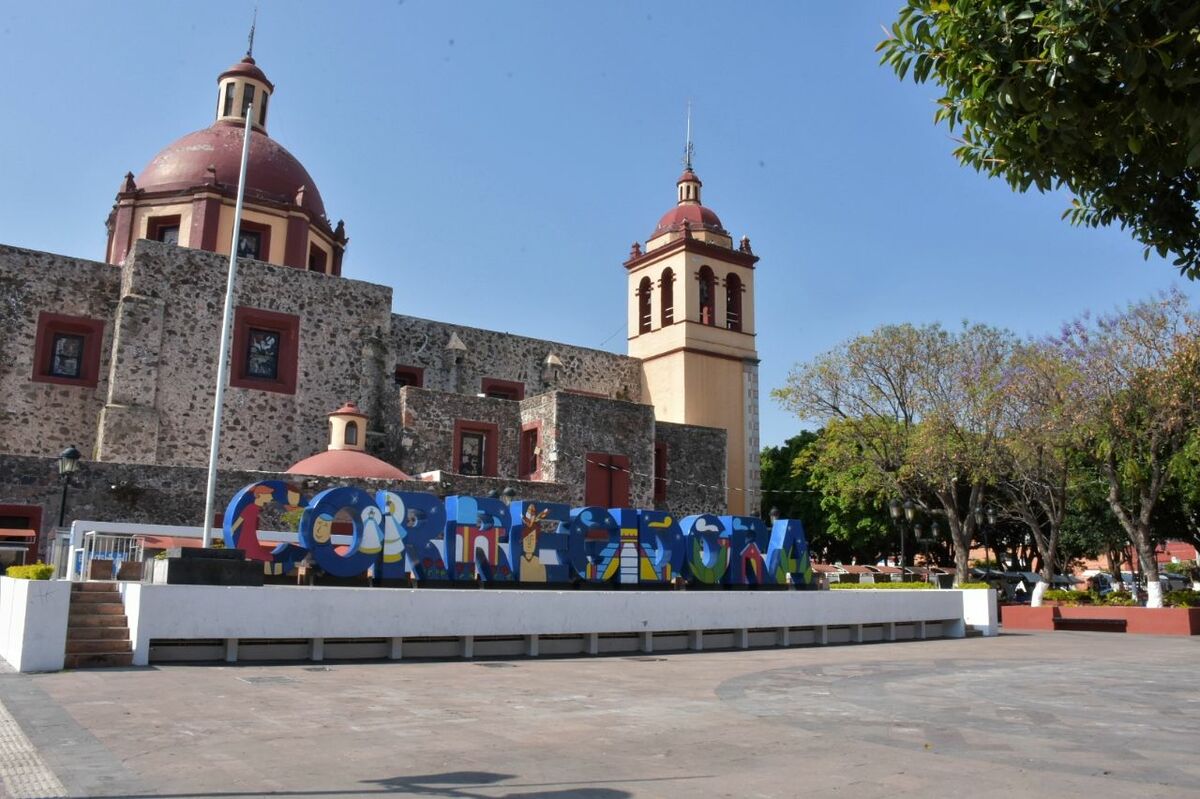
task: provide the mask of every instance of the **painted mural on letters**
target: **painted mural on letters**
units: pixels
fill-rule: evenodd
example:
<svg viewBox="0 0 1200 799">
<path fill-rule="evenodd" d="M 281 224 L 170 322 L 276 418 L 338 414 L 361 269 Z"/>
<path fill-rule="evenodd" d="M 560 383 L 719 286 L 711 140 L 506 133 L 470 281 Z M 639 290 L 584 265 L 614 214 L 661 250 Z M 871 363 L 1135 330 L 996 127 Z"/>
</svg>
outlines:
<svg viewBox="0 0 1200 799">
<path fill-rule="evenodd" d="M 295 488 L 281 481 L 265 481 L 244 487 L 228 504 L 223 527 L 225 541 L 263 563 L 268 574 L 287 574 L 306 559 L 330 575 L 349 578 L 368 574 L 381 579 L 411 579 L 420 584 L 594 584 L 600 586 L 647 586 L 683 583 L 697 587 L 813 586 L 815 582 L 803 528 L 798 520 L 777 520 L 770 527 L 758 517 L 702 514 L 677 519 L 665 511 L 594 507 L 572 508 L 563 504 L 463 496 L 440 498 L 428 493 L 377 491 L 374 496 L 356 487 L 335 487 L 304 500 Z M 281 543 L 270 550 L 259 541 L 260 516 L 272 503 L 285 511 L 301 511 L 297 544 Z"/>
</svg>

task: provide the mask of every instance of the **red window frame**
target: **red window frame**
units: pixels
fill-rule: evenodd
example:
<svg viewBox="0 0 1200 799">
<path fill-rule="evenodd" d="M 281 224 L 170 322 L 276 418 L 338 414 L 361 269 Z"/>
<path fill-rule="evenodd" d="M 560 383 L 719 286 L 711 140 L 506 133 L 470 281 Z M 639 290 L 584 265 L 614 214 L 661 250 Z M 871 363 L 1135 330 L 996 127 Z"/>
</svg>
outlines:
<svg viewBox="0 0 1200 799">
<path fill-rule="evenodd" d="M 536 421 L 521 425 L 518 472 L 521 479 L 534 480 L 542 480 L 542 459 L 541 455 L 542 441 L 542 421 Z"/>
<path fill-rule="evenodd" d="M 638 324 L 639 334 L 651 332 L 652 326 L 652 280 L 648 276 L 641 279 L 637 292 L 638 302 Z"/>
<path fill-rule="evenodd" d="M 674 305 L 673 294 L 674 272 L 670 267 L 663 270 L 661 278 L 661 290 L 660 294 L 661 304 L 661 326 L 665 327 L 674 323 Z"/>
<path fill-rule="evenodd" d="M 424 368 L 404 365 L 396 365 L 394 369 L 394 380 L 398 385 L 401 379 L 407 379 L 408 383 L 403 384 L 419 388 L 423 387 L 423 382 Z"/>
<path fill-rule="evenodd" d="M 98 384 L 100 368 L 100 356 L 105 321 L 81 317 L 41 312 L 38 317 L 34 349 L 33 381 L 93 388 Z M 55 334 L 82 336 L 84 340 L 79 378 L 53 375 L 50 369 Z"/>
<path fill-rule="evenodd" d="M 307 265 L 307 270 L 323 274 L 327 273 L 329 260 L 328 255 L 325 250 L 314 243 L 310 243 Z"/>
<path fill-rule="evenodd" d="M 258 233 L 260 238 L 259 254 L 254 260 L 258 260 L 264 262 L 269 262 L 270 258 L 271 230 L 270 226 L 263 224 L 245 220 L 243 219 L 240 225 L 241 231 Z"/>
<path fill-rule="evenodd" d="M 152 216 L 147 221 L 147 231 L 146 238 L 155 241 L 161 241 L 160 235 L 162 230 L 166 228 L 174 227 L 179 229 L 179 238 L 182 239 L 182 234 L 181 215 L 176 214 L 167 216 Z"/>
<path fill-rule="evenodd" d="M 294 394 L 296 390 L 298 366 L 298 351 L 300 320 L 298 316 L 242 306 L 238 306 L 235 311 L 230 380 L 230 387 L 254 389 L 286 394 Z M 250 376 L 247 372 L 247 351 L 249 332 L 252 328 L 275 331 L 281 334 L 276 378 L 272 379 Z"/>
<path fill-rule="evenodd" d="M 481 393 L 492 398 L 520 401 L 524 399 L 525 387 L 521 382 L 484 377 L 481 381 Z M 507 396 L 492 397 L 493 392 L 505 394 Z"/>
<path fill-rule="evenodd" d="M 454 425 L 453 432 L 452 465 L 450 471 L 459 473 L 462 455 L 462 437 L 463 433 L 480 434 L 484 436 L 484 462 L 479 476 L 498 476 L 498 458 L 499 430 L 498 425 L 480 421 L 456 419 Z"/>
</svg>

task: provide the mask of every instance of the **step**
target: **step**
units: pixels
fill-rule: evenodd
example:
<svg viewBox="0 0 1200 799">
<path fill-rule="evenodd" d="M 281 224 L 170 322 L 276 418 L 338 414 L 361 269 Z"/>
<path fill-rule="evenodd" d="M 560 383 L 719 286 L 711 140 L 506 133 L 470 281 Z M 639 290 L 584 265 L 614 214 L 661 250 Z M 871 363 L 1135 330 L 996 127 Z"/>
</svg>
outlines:
<svg viewBox="0 0 1200 799">
<path fill-rule="evenodd" d="M 119 602 L 99 602 L 95 603 L 72 603 L 69 612 L 71 617 L 91 615 L 124 615 L 124 605 Z"/>
<path fill-rule="evenodd" d="M 113 581 L 88 581 L 86 582 L 76 582 L 72 584 L 72 593 L 82 593 L 112 591 L 117 590 L 117 584 Z"/>
<path fill-rule="evenodd" d="M 79 640 L 129 640 L 129 630 L 123 626 L 104 626 L 102 627 L 84 627 L 68 628 L 67 641 Z"/>
<path fill-rule="evenodd" d="M 123 641 L 105 640 L 68 640 L 66 644 L 66 654 L 120 654 L 127 653 L 132 651 L 131 643 L 127 640 Z"/>
<path fill-rule="evenodd" d="M 127 621 L 126 616 L 109 614 L 105 615 L 91 614 L 70 614 L 68 621 L 68 631 L 73 629 L 94 628 L 127 627 Z"/>
<path fill-rule="evenodd" d="M 90 668 L 123 667 L 132 666 L 133 652 L 125 653 L 84 653 L 66 654 L 64 666 L 70 669 Z"/>
<path fill-rule="evenodd" d="M 72 594 L 71 601 L 71 605 L 87 605 L 99 603 L 106 603 L 121 602 L 121 596 L 119 592 L 113 591 L 92 591 L 88 592 L 80 592 Z"/>
</svg>

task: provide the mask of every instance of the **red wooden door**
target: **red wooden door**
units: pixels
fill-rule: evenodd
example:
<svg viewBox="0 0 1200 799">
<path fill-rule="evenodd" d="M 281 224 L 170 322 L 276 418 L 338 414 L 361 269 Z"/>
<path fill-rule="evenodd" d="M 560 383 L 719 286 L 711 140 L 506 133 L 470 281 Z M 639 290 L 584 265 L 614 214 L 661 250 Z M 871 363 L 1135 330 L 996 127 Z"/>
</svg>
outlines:
<svg viewBox="0 0 1200 799">
<path fill-rule="evenodd" d="M 585 501 L 588 506 L 611 508 L 625 507 L 629 505 L 630 478 L 629 468 L 630 462 L 626 456 L 606 453 L 586 453 L 585 486 Z"/>
</svg>

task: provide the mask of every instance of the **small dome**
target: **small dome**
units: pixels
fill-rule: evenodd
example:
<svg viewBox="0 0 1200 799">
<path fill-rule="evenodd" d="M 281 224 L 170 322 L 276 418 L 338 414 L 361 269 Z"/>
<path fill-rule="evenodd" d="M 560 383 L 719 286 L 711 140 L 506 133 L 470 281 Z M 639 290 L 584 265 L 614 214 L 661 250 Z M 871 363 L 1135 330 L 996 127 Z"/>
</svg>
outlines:
<svg viewBox="0 0 1200 799">
<path fill-rule="evenodd" d="M 367 478 L 397 480 L 408 480 L 413 479 L 401 470 L 371 455 L 355 450 L 342 449 L 324 451 L 304 459 L 287 469 L 287 473 L 299 475 L 353 478 Z"/>
<path fill-rule="evenodd" d="M 222 80 L 227 77 L 238 76 L 255 80 L 260 82 L 266 85 L 270 91 L 274 92 L 274 86 L 267 78 L 262 69 L 257 66 L 255 61 L 252 56 L 247 55 L 242 60 L 228 68 L 219 76 L 218 80 Z"/>
<path fill-rule="evenodd" d="M 691 167 L 688 167 L 677 181 L 677 185 L 686 182 L 692 182 L 703 185 L 702 183 Z"/>
<path fill-rule="evenodd" d="M 360 410 L 356 403 L 352 401 L 348 401 L 342 406 L 327 416 L 357 416 L 365 419 L 369 417 Z"/>
<path fill-rule="evenodd" d="M 679 205 L 667 212 L 659 221 L 652 238 L 666 232 L 680 228 L 685 219 L 694 230 L 701 228 L 724 234 L 725 231 L 719 218 L 715 212 L 705 206 L 690 204 L 688 205 Z"/>
<path fill-rule="evenodd" d="M 147 191 L 165 191 L 189 189 L 205 184 L 209 178 L 208 167 L 214 167 L 216 182 L 236 187 L 240 169 L 243 129 L 239 123 L 219 122 L 207 128 L 185 135 L 159 152 L 136 178 L 137 188 Z M 282 146 L 265 134 L 255 130 L 251 136 L 246 192 L 247 198 L 271 201 L 289 205 L 295 202 L 297 192 L 303 187 L 302 208 L 318 218 L 325 218 L 325 207 L 313 179 L 299 161 Z"/>
</svg>

